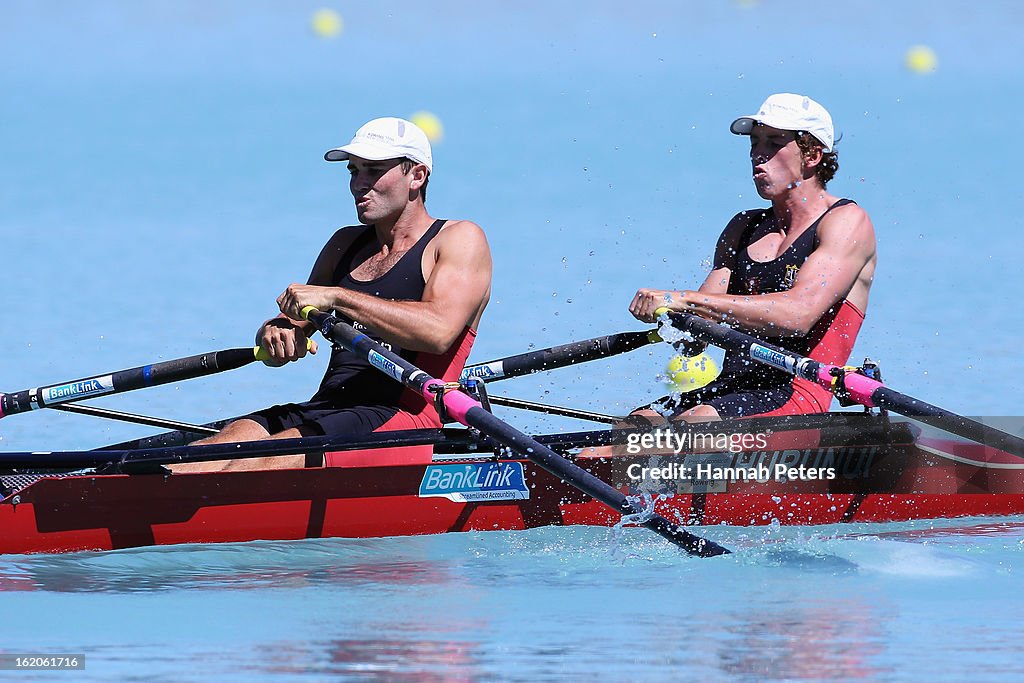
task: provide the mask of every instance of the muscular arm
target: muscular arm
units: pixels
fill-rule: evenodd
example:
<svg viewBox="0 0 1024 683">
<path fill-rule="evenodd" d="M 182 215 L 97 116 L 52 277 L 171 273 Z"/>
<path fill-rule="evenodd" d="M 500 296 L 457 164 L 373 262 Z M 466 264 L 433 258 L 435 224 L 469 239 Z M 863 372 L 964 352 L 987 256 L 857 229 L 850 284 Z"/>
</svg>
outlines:
<svg viewBox="0 0 1024 683">
<path fill-rule="evenodd" d="M 747 296 L 726 294 L 732 270 L 716 256 L 716 266 L 698 291 L 670 292 L 669 302 L 656 304 L 674 310 L 694 313 L 710 320 L 736 325 L 752 332 L 763 332 L 776 336 L 805 336 L 829 309 L 859 286 L 865 304 L 875 259 L 875 239 L 872 225 L 866 213 L 855 204 L 836 209 L 824 219 L 818 229 L 819 245 L 801 267 L 793 288 L 784 292 Z M 658 290 L 639 290 L 630 309 L 653 320 L 653 307 L 640 296 L 645 292 Z"/>
<path fill-rule="evenodd" d="M 436 260 L 427 279 L 421 301 L 392 301 L 337 287 L 291 285 L 279 300 L 283 315 L 296 319 L 304 306 L 314 306 L 323 310 L 334 309 L 363 324 L 386 339 L 410 350 L 438 353 L 446 351 L 466 326 L 476 324 L 489 298 L 492 266 L 488 244 L 480 227 L 468 221 L 460 221 L 447 225 L 436 238 Z"/>
</svg>

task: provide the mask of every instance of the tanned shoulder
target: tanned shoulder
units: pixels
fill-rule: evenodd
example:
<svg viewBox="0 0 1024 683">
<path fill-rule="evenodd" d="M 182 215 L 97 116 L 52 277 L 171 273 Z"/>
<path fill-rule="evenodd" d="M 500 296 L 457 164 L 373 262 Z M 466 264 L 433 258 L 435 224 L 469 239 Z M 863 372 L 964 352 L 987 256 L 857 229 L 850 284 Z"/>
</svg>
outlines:
<svg viewBox="0 0 1024 683">
<path fill-rule="evenodd" d="M 866 211 L 857 204 L 851 203 L 834 209 L 823 219 L 818 229 L 819 241 L 836 239 L 858 244 L 862 250 L 874 252 L 875 246 L 875 234 L 873 225 Z"/>
<path fill-rule="evenodd" d="M 437 236 L 434 241 L 438 249 L 445 248 L 456 248 L 460 249 L 473 248 L 489 249 L 484 231 L 481 227 L 472 221 L 464 220 L 454 220 L 447 223 Z"/>
</svg>

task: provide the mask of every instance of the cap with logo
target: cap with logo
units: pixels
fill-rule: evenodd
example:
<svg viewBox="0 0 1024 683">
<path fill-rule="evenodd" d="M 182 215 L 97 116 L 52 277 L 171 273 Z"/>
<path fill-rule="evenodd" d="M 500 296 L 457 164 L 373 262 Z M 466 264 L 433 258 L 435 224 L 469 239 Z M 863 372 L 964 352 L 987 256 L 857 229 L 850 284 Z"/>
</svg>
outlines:
<svg viewBox="0 0 1024 683">
<path fill-rule="evenodd" d="M 427 166 L 428 170 L 432 172 L 432 155 L 430 143 L 424 131 L 410 121 L 393 117 L 376 118 L 360 127 L 351 141 L 346 145 L 326 151 L 324 158 L 328 161 L 344 161 L 354 156 L 369 160 L 377 161 L 400 158 L 407 158 Z"/>
<path fill-rule="evenodd" d="M 755 124 L 759 123 L 782 130 L 793 131 L 805 131 L 813 136 L 824 145 L 824 152 L 830 152 L 834 143 L 834 130 L 831 116 L 823 106 L 806 96 L 788 93 L 769 95 L 756 114 L 738 118 L 731 124 L 730 129 L 734 134 L 749 135 Z"/>
</svg>

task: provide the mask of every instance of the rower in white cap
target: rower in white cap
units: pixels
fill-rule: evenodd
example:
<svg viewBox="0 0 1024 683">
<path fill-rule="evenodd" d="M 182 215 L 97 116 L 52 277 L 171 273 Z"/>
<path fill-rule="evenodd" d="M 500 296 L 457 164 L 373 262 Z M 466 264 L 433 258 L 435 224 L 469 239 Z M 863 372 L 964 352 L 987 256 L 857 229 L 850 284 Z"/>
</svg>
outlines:
<svg viewBox="0 0 1024 683">
<path fill-rule="evenodd" d="M 755 114 L 738 118 L 731 125 L 732 133 L 749 136 L 752 174 L 757 193 L 771 205 L 740 212 L 727 224 L 718 241 L 712 270 L 698 290 L 639 289 L 630 304 L 629 311 L 640 320 L 652 323 L 660 306 L 736 326 L 764 340 L 826 363 L 845 365 L 866 312 L 876 261 L 875 234 L 867 213 L 853 201 L 830 194 L 825 188 L 839 168 L 832 119 L 825 107 L 803 95 L 784 93 L 769 96 Z M 708 386 L 666 400 L 638 413 L 654 422 L 661 422 L 659 415 L 690 420 L 827 412 L 832 396 L 829 390 L 730 353 L 726 357 L 721 375 Z"/>
<path fill-rule="evenodd" d="M 350 175 L 349 185 L 360 225 L 341 228 L 326 243 L 313 267 L 307 284 L 290 284 L 276 301 L 281 314 L 260 326 L 256 342 L 270 354 L 270 365 L 280 365 L 316 350 L 313 324 L 304 321 L 300 312 L 306 305 L 329 311 L 350 322 L 430 374 L 445 381 L 457 381 L 468 356 L 490 294 L 491 255 L 481 227 L 470 221 L 435 219 L 425 209 L 426 188 L 433 169 L 432 149 L 425 133 L 409 120 L 388 117 L 375 119 L 362 126 L 348 144 L 325 152 L 326 161 L 345 161 Z M 232 422 L 218 434 L 197 443 L 217 443 L 327 435 L 364 435 L 376 431 L 441 427 L 441 421 L 434 408 L 416 394 L 382 378 L 366 359 L 336 347 L 318 391 L 309 401 L 274 406 Z M 305 455 L 178 465 L 174 471 L 260 469 L 304 466 Z"/>
</svg>

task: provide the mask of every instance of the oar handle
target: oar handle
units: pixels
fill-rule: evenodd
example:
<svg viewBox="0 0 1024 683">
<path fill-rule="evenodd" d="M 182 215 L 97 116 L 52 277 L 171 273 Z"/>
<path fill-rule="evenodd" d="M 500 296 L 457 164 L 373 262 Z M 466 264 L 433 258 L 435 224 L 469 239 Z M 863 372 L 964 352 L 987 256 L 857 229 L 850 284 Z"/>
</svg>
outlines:
<svg viewBox="0 0 1024 683">
<path fill-rule="evenodd" d="M 271 356 L 267 350 L 260 346 L 255 346 L 253 349 L 254 359 L 258 361 L 264 361 L 271 360 Z M 306 347 L 307 351 L 311 350 L 313 343 L 312 339 L 307 338 L 306 343 Z"/>
<path fill-rule="evenodd" d="M 707 341 L 684 339 L 666 339 L 673 347 L 677 355 L 689 358 L 693 358 L 699 356 L 705 352 L 708 345 Z M 664 307 L 660 307 L 655 310 L 655 316 L 660 319 L 664 315 L 672 313 L 671 309 Z"/>
</svg>

